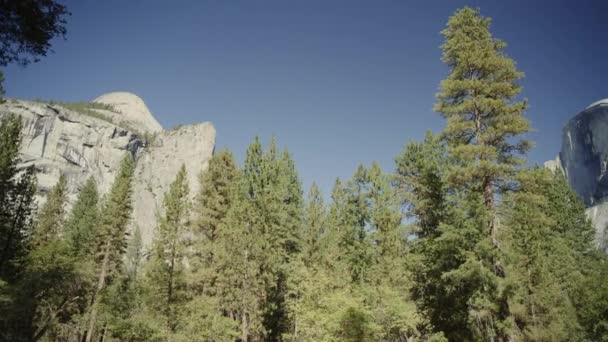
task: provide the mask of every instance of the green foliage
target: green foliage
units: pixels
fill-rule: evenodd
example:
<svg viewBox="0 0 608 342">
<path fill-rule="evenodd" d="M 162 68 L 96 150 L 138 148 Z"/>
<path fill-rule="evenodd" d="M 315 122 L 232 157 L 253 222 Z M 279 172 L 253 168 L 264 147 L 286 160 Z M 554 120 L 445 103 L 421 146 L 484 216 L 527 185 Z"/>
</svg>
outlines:
<svg viewBox="0 0 608 342">
<path fill-rule="evenodd" d="M 97 320 L 100 302 L 103 295 L 102 291 L 111 283 L 112 279 L 120 274 L 124 255 L 127 245 L 127 225 L 130 219 L 132 209 L 131 196 L 132 192 L 131 185 L 134 169 L 134 163 L 130 156 L 126 155 L 123 159 L 118 174 L 102 207 L 98 229 L 96 233 L 95 244 L 96 277 L 97 277 L 90 307 L 88 309 L 89 314 L 85 340 L 87 342 L 91 341 L 96 332 Z"/>
<path fill-rule="evenodd" d="M 508 255 L 507 264 L 510 297 L 509 304 L 517 328 L 515 334 L 520 335 L 526 340 L 541 340 L 546 337 L 552 340 L 575 340 L 580 329 L 572 299 L 568 292 L 568 278 L 577 277 L 578 270 L 572 248 L 564 248 L 567 241 L 561 234 L 559 227 L 561 223 L 553 220 L 555 214 L 562 215 L 552 211 L 555 206 L 560 206 L 569 198 L 549 197 L 544 195 L 552 192 L 556 182 L 550 178 L 549 170 L 532 170 L 529 175 L 522 175 L 523 191 L 511 195 L 505 199 L 505 228 L 503 232 L 504 249 Z M 569 216 L 581 218 L 584 226 L 586 221 L 583 210 L 576 213 L 576 206 L 568 211 Z M 563 274 L 561 268 L 570 269 Z"/>
<path fill-rule="evenodd" d="M 128 233 L 134 165 L 129 155 L 124 159 L 113 186 L 101 202 L 93 179 L 87 180 L 66 220 L 66 182 L 63 176 L 51 191 L 32 232 L 31 215 L 35 185 L 34 168 L 18 171 L 21 122 L 16 116 L 5 116 L 0 126 L 0 307 L 0 340 L 20 341 L 264 341 L 608 341 L 608 257 L 595 247 L 593 227 L 586 217 L 584 206 L 562 176 L 543 169 L 522 167 L 524 159 L 517 157 L 531 146 L 518 137 L 530 128 L 522 115 L 527 103 L 512 100 L 519 94 L 521 74 L 504 52 L 505 45 L 490 34 L 490 20 L 467 7 L 451 16 L 444 34 L 443 59 L 451 71 L 440 87 L 436 108 L 448 121 L 440 137 L 428 132 L 422 142 L 409 142 L 397 158 L 395 175 L 385 174 L 377 163 L 357 167 L 351 180 L 336 181 L 328 206 L 314 183 L 305 202 L 293 158 L 288 151 L 279 151 L 273 138 L 265 150 L 257 136 L 247 149 L 242 169 L 227 149 L 214 155 L 207 170 L 199 175 L 200 190 L 191 209 L 187 172 L 183 165 L 165 195 L 153 246 L 144 246 L 139 226 Z M 63 105 L 79 111 L 110 109 L 96 104 Z"/>
<path fill-rule="evenodd" d="M 19 116 L 9 114 L 0 120 L 0 279 L 9 282 L 15 280 L 17 276 L 29 249 L 29 241 L 32 231 L 32 214 L 35 208 L 34 195 L 36 188 L 36 180 L 33 167 L 28 167 L 25 171 L 20 173 L 17 166 L 20 161 L 18 153 L 21 145 L 21 136 L 22 122 Z"/>
<path fill-rule="evenodd" d="M 0 66 L 15 62 L 23 65 L 38 61 L 41 56 L 45 56 L 50 49 L 50 41 L 57 36 L 66 36 L 66 17 L 70 15 L 64 5 L 52 0 L 33 0 L 24 3 L 18 2 L 8 2 L 3 5 L 0 11 L 0 15 L 4 20 L 0 34 L 0 42 L 2 47 L 0 51 Z"/>
<path fill-rule="evenodd" d="M 35 248 L 44 245 L 58 236 L 64 225 L 65 207 L 67 200 L 67 185 L 65 176 L 61 175 L 56 185 L 51 190 L 48 195 L 44 206 L 42 207 L 38 216 L 36 225 L 32 239 L 33 247 Z"/>
<path fill-rule="evenodd" d="M 66 239 L 74 255 L 80 257 L 91 256 L 90 252 L 94 246 L 95 240 L 95 230 L 99 217 L 99 196 L 96 183 L 91 176 L 86 182 L 80 191 L 77 199 L 65 224 L 65 233 Z"/>
<path fill-rule="evenodd" d="M 450 180 L 456 184 L 478 184 L 484 192 L 484 200 L 488 203 L 493 201 L 493 189 L 501 185 L 513 171 L 513 166 L 522 164 L 525 160 L 515 157 L 515 153 L 525 153 L 531 145 L 525 140 L 518 140 L 518 136 L 529 131 L 529 121 L 522 115 L 527 106 L 526 102 L 511 102 L 522 91 L 518 81 L 524 74 L 516 70 L 515 62 L 504 53 L 505 43 L 493 37 L 490 31 L 490 19 L 480 15 L 479 11 L 464 7 L 451 16 L 442 34 L 445 38 L 442 60 L 451 69 L 448 77 L 441 82 L 435 109 L 447 119 L 447 126 L 442 135 L 449 145 L 451 155 L 460 162 L 450 170 Z"/>
<path fill-rule="evenodd" d="M 220 226 L 225 219 L 229 210 L 233 205 L 238 185 L 239 173 L 231 152 L 227 150 L 223 150 L 213 156 L 209 163 L 208 169 L 199 175 L 200 191 L 197 195 L 193 211 L 194 220 L 193 225 L 193 242 L 194 252 L 190 255 L 192 268 L 189 283 L 196 295 L 211 295 L 215 294 L 216 262 L 215 249 Z"/>
<path fill-rule="evenodd" d="M 184 289 L 185 285 L 184 274 L 184 261 L 186 245 L 184 235 L 188 232 L 190 203 L 186 169 L 183 164 L 175 179 L 171 184 L 163 200 L 164 215 L 160 218 L 152 251 L 150 263 L 146 272 L 147 284 L 150 288 L 150 305 L 162 318 L 170 332 L 175 332 L 180 321 L 179 308 L 185 301 Z"/>
</svg>

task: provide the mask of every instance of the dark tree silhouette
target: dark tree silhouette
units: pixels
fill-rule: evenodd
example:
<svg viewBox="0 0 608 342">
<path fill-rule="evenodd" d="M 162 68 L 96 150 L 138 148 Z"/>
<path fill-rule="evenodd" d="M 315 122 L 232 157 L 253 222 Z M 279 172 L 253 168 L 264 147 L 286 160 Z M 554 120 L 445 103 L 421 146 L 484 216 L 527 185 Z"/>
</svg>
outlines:
<svg viewBox="0 0 608 342">
<path fill-rule="evenodd" d="M 47 54 L 51 47 L 50 41 L 57 36 L 65 37 L 66 31 L 66 17 L 70 15 L 65 5 L 59 3 L 53 0 L 0 0 L 0 67 L 14 62 L 25 65 L 31 62 L 35 62 Z"/>
</svg>

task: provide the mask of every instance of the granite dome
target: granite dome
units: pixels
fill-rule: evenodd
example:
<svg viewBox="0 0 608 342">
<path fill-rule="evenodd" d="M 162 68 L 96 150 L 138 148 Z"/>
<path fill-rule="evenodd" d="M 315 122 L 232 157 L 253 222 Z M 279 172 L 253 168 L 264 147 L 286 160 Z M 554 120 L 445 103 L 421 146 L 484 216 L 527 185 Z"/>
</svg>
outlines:
<svg viewBox="0 0 608 342">
<path fill-rule="evenodd" d="M 154 117 L 142 99 L 136 95 L 128 92 L 110 92 L 102 95 L 91 101 L 112 106 L 113 110 L 109 111 L 99 110 L 112 117 L 119 122 L 125 122 L 127 125 L 135 127 L 140 130 L 153 133 L 163 131 L 162 127 Z"/>
</svg>

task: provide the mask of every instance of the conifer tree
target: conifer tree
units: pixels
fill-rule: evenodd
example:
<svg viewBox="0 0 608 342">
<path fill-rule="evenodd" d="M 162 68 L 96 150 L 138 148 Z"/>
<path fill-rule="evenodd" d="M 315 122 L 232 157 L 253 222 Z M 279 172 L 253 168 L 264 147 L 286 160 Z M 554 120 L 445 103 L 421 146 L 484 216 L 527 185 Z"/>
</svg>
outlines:
<svg viewBox="0 0 608 342">
<path fill-rule="evenodd" d="M 197 207 L 198 220 L 195 227 L 210 241 L 214 241 L 220 221 L 225 217 L 231 203 L 231 193 L 238 175 L 233 155 L 229 150 L 222 150 L 213 156 L 209 162 L 208 169 L 201 173 L 199 177 L 200 185 L 200 192 L 197 197 Z"/>
<path fill-rule="evenodd" d="M 189 219 L 190 213 L 189 192 L 187 173 L 183 164 L 164 197 L 163 203 L 164 213 L 160 220 L 152 250 L 151 263 L 146 275 L 151 290 L 152 298 L 151 306 L 161 314 L 170 334 L 176 332 L 179 322 L 179 306 L 185 302 L 184 260 L 186 249 L 185 235 L 189 229 Z"/>
<path fill-rule="evenodd" d="M 447 126 L 442 135 L 448 145 L 450 155 L 456 161 L 448 172 L 447 177 L 451 186 L 460 191 L 466 191 L 459 203 L 468 207 L 461 206 L 458 220 L 466 220 L 456 224 L 467 229 L 458 229 L 454 222 L 450 224 L 456 235 L 465 236 L 469 230 L 470 251 L 454 269 L 444 268 L 443 272 L 452 276 L 450 280 L 454 283 L 467 284 L 468 293 L 462 293 L 462 298 L 466 298 L 467 321 L 471 324 L 470 332 L 496 340 L 508 340 L 513 324 L 503 286 L 505 271 L 500 250 L 498 226 L 496 218 L 496 197 L 511 188 L 518 167 L 525 161 L 516 154 L 524 154 L 531 145 L 518 137 L 529 130 L 529 124 L 523 113 L 527 106 L 526 102 L 513 102 L 521 89 L 517 81 L 524 75 L 516 69 L 514 61 L 504 54 L 505 43 L 493 37 L 490 31 L 490 19 L 481 16 L 478 10 L 465 7 L 450 17 L 446 29 L 441 32 L 445 38 L 442 60 L 450 67 L 450 75 L 441 82 L 435 109 L 447 119 Z M 477 203 L 478 199 L 484 205 L 480 208 Z M 461 312 L 458 316 L 464 319 L 465 313 Z"/>
<path fill-rule="evenodd" d="M 416 218 L 416 230 L 411 233 L 422 239 L 435 237 L 440 234 L 439 225 L 447 215 L 447 188 L 445 170 L 450 166 L 446 149 L 440 138 L 428 130 L 422 143 L 410 142 L 406 145 L 403 151 L 396 159 L 395 190 L 401 202 L 406 208 L 406 215 L 410 218 Z"/>
<path fill-rule="evenodd" d="M 55 186 L 50 190 L 45 203 L 41 209 L 32 239 L 32 248 L 27 258 L 24 273 L 19 283 L 20 291 L 18 304 L 24 308 L 28 308 L 30 317 L 26 321 L 31 322 L 31 327 L 22 330 L 30 334 L 29 338 L 36 340 L 44 338 L 51 340 L 61 339 L 67 336 L 61 326 L 70 322 L 73 315 L 77 313 L 75 309 L 81 297 L 85 280 L 80 277 L 77 268 L 77 262 L 72 257 L 64 237 L 63 225 L 65 221 L 65 207 L 67 203 L 66 186 L 66 178 L 62 175 Z"/>
<path fill-rule="evenodd" d="M 449 176 L 454 184 L 470 186 L 483 194 L 484 203 L 490 212 L 494 208 L 496 191 L 502 189 L 513 175 L 514 167 L 522 164 L 524 160 L 515 156 L 516 153 L 525 153 L 530 147 L 530 143 L 517 137 L 529 131 L 529 121 L 522 115 L 527 106 L 526 102 L 512 102 L 520 92 L 522 87 L 517 83 L 524 75 L 515 68 L 515 62 L 504 53 L 506 43 L 493 37 L 490 31 L 490 19 L 480 15 L 479 11 L 464 7 L 451 16 L 442 34 L 445 38 L 442 60 L 450 69 L 450 75 L 441 82 L 435 109 L 447 119 L 447 128 L 441 133 L 450 146 L 450 152 L 460 163 L 452 169 Z M 492 223 L 492 240 L 496 245 L 496 227 Z"/>
<path fill-rule="evenodd" d="M 347 195 L 342 182 L 338 177 L 335 182 L 331 194 L 331 203 L 329 207 L 327 222 L 327 229 L 321 237 L 322 259 L 322 264 L 339 280 L 343 282 L 350 282 L 352 279 L 352 268 L 348 262 L 349 258 L 345 250 L 340 247 L 346 243 L 342 242 L 345 236 L 350 236 L 348 227 L 352 225 L 352 220 L 347 209 Z"/>
<path fill-rule="evenodd" d="M 567 247 L 568 239 L 560 234 L 559 222 L 553 220 L 551 207 L 559 204 L 553 201 L 563 202 L 564 198 L 549 198 L 545 196 L 553 181 L 548 170 L 537 169 L 521 175 L 522 191 L 507 196 L 504 201 L 505 222 L 501 237 L 505 243 L 509 288 L 512 293 L 509 298 L 509 304 L 516 326 L 510 334 L 527 341 L 557 340 L 581 340 L 581 330 L 573 301 L 567 288 L 569 278 L 577 277 L 580 272 L 572 249 Z M 578 218 L 583 218 L 582 222 L 585 226 L 584 212 L 580 212 Z M 565 267 L 565 273 L 559 271 Z M 575 213 L 570 209 L 569 214 Z M 564 276 L 561 280 L 560 273 Z"/>
<path fill-rule="evenodd" d="M 262 323 L 264 286 L 260 273 L 262 269 L 260 246 L 258 239 L 262 238 L 250 221 L 254 219 L 256 214 L 251 205 L 245 198 L 246 183 L 241 179 L 239 186 L 239 190 L 232 199 L 232 204 L 225 219 L 220 224 L 215 247 L 214 270 L 216 276 L 215 293 L 219 301 L 219 305 L 236 324 L 241 341 L 249 341 L 254 338 L 262 336 L 264 331 Z"/>
<path fill-rule="evenodd" d="M 10 114 L 3 117 L 0 121 L 0 281 L 10 281 L 15 280 L 23 259 L 28 252 L 28 241 L 31 236 L 32 222 L 32 214 L 35 208 L 34 195 L 36 188 L 36 178 L 33 166 L 28 167 L 20 176 L 17 166 L 20 161 L 19 152 L 21 141 L 22 120 L 19 116 Z"/>
<path fill-rule="evenodd" d="M 101 210 L 99 230 L 96 235 L 95 244 L 97 266 L 95 286 L 89 310 L 89 315 L 85 341 L 91 342 L 96 331 L 97 319 L 102 292 L 120 269 L 122 265 L 122 260 L 127 244 L 127 234 L 126 230 L 130 217 L 132 209 L 131 196 L 132 192 L 131 185 L 134 168 L 134 162 L 128 154 L 122 160 L 119 171 Z"/>
<path fill-rule="evenodd" d="M 247 150 L 244 167 L 233 204 L 221 226 L 218 244 L 218 296 L 226 300 L 224 304 L 241 326 L 241 339 L 264 338 L 275 340 L 288 330 L 289 325 L 285 298 L 287 291 L 287 269 L 290 260 L 299 249 L 299 238 L 302 213 L 301 187 L 290 156 L 287 152 L 279 155 L 274 138 L 265 152 L 257 136 Z"/>
<path fill-rule="evenodd" d="M 58 237 L 60 233 L 63 233 L 63 227 L 65 220 L 65 216 L 66 212 L 65 207 L 67 203 L 67 182 L 65 176 L 61 175 L 56 185 L 52 188 L 47 197 L 45 204 L 41 209 L 40 213 L 37 218 L 37 223 L 34 232 L 32 242 L 34 248 L 44 245 L 53 239 Z"/>
<path fill-rule="evenodd" d="M 2 148 L 0 151 L 0 200 L 2 200 L 2 209 L 6 205 L 8 198 L 7 198 L 13 183 L 13 179 L 17 172 L 17 165 L 19 162 L 19 157 L 18 155 L 21 144 L 21 138 L 22 122 L 21 117 L 13 114 L 10 114 L 3 117 L 0 121 L 0 145 Z"/>
<path fill-rule="evenodd" d="M 28 254 L 33 227 L 33 216 L 36 206 L 34 197 L 36 190 L 37 181 L 34 167 L 30 165 L 21 175 L 17 176 L 13 184 L 7 191 L 5 201 L 2 205 L 1 211 L 0 228 L 2 232 L 0 236 L 0 279 L 7 281 L 15 280 L 19 272 L 23 265 L 23 258 Z"/>
<path fill-rule="evenodd" d="M 606 303 L 607 287 L 604 282 L 597 282 L 606 271 L 606 255 L 598 251 L 593 240 L 595 230 L 586 215 L 583 202 L 570 187 L 561 173 L 553 174 L 545 169 L 533 169 L 519 175 L 520 191 L 506 198 L 504 237 L 510 272 L 514 274 L 509 277 L 513 295 L 509 298 L 517 327 L 528 340 L 541 340 L 548 336 L 565 340 L 601 340 L 606 337 L 607 310 L 598 308 Z M 533 224 L 544 219 L 544 224 Z"/>
<path fill-rule="evenodd" d="M 214 265 L 214 251 L 220 225 L 225 218 L 231 206 L 238 183 L 238 171 L 232 153 L 227 150 L 222 150 L 211 158 L 208 169 L 201 173 L 199 177 L 200 187 L 193 210 L 195 220 L 193 226 L 194 251 L 191 262 L 192 266 L 191 286 L 197 294 L 204 294 L 208 295 L 214 293 L 215 273 L 213 269 Z"/>
<path fill-rule="evenodd" d="M 339 183 L 337 186 L 334 198 L 330 212 L 330 218 L 336 226 L 338 238 L 338 246 L 344 262 L 349 271 L 349 276 L 353 283 L 361 283 L 366 279 L 368 270 L 371 263 L 371 250 L 369 240 L 365 230 L 370 218 L 367 170 L 361 163 L 351 179 L 346 182 L 343 192 L 341 193 Z"/>
<path fill-rule="evenodd" d="M 28 340 L 33 338 L 33 318 L 31 300 L 28 289 L 23 288 L 23 278 L 29 263 L 28 258 L 33 227 L 33 213 L 35 209 L 34 195 L 36 190 L 36 178 L 34 166 L 30 166 L 21 172 L 18 168 L 21 139 L 22 121 L 20 117 L 11 113 L 0 118 L 0 313 L 0 339 L 15 341 Z"/>
<path fill-rule="evenodd" d="M 321 237 L 326 228 L 327 213 L 323 201 L 322 195 L 316 183 L 313 183 L 309 191 L 307 204 L 305 212 L 301 238 L 303 259 L 306 265 L 310 265 L 320 260 L 321 247 L 320 244 Z"/>
<path fill-rule="evenodd" d="M 158 293 L 148 291 L 157 289 L 150 289 L 145 283 L 141 273 L 143 258 L 143 245 L 139 227 L 136 226 L 129 240 L 125 256 L 125 266 L 105 290 L 107 294 L 103 296 L 100 310 L 104 324 L 104 335 L 122 341 L 141 341 L 158 340 L 162 338 L 166 340 L 168 336 L 165 322 L 159 318 L 158 312 L 145 301 L 151 298 L 157 298 Z"/>
<path fill-rule="evenodd" d="M 92 256 L 91 251 L 94 247 L 95 229 L 97 227 L 99 216 L 99 207 L 98 209 L 99 196 L 96 182 L 91 176 L 85 183 L 79 193 L 76 201 L 65 224 L 65 231 L 66 239 L 74 255 L 82 257 L 87 256 Z"/>
</svg>

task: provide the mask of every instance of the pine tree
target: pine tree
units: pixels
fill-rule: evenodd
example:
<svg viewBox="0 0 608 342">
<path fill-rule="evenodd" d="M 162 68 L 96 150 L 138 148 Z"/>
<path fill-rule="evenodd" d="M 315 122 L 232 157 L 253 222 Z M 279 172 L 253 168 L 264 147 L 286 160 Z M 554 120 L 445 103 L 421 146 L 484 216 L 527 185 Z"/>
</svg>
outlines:
<svg viewBox="0 0 608 342">
<path fill-rule="evenodd" d="M 31 305 L 24 299 L 31 300 L 29 296 L 25 295 L 22 287 L 25 270 L 28 264 L 28 255 L 30 251 L 30 243 L 33 226 L 33 213 L 35 209 L 34 195 L 36 190 L 36 179 L 34 166 L 30 166 L 21 172 L 17 167 L 20 162 L 19 153 L 21 142 L 22 122 L 20 116 L 9 114 L 2 117 L 0 121 L 0 313 L 0 339 L 16 341 L 26 340 L 32 336 L 33 326 Z"/>
<path fill-rule="evenodd" d="M 102 292 L 120 269 L 122 265 L 122 260 L 127 244 L 127 234 L 126 230 L 132 210 L 131 195 L 132 191 L 131 186 L 134 169 L 134 162 L 128 154 L 123 159 L 118 173 L 101 211 L 99 230 L 95 239 L 96 245 L 97 277 L 90 307 L 85 342 L 91 342 L 94 335 L 97 323 L 97 318 Z"/>
<path fill-rule="evenodd" d="M 32 242 L 34 248 L 44 245 L 53 239 L 58 237 L 62 233 L 66 211 L 65 207 L 67 203 L 67 182 L 65 176 L 61 175 L 56 185 L 52 188 L 47 197 L 45 205 L 41 209 L 40 213 L 37 218 L 37 223 L 34 232 Z"/>
<path fill-rule="evenodd" d="M 445 41 L 442 46 L 443 54 L 442 59 L 450 68 L 450 75 L 441 82 L 435 109 L 447 119 L 447 128 L 441 133 L 450 146 L 450 154 L 461 162 L 451 170 L 450 178 L 454 184 L 471 186 L 483 193 L 484 204 L 491 211 L 494 207 L 496 190 L 502 188 L 513 174 L 515 167 L 524 163 L 523 159 L 515 157 L 514 153 L 525 153 L 530 147 L 529 141 L 517 140 L 518 136 L 529 131 L 529 121 L 522 115 L 527 106 L 526 102 L 511 102 L 522 91 L 518 81 L 524 74 L 516 70 L 514 61 L 504 54 L 506 43 L 493 37 L 490 31 L 490 19 L 480 15 L 479 11 L 466 7 L 457 11 L 449 20 L 446 29 L 442 31 Z M 496 230 L 491 230 L 493 243 L 496 244 Z"/>
<path fill-rule="evenodd" d="M 595 230 L 586 215 L 583 202 L 570 187 L 562 174 L 554 174 L 544 169 L 533 169 L 519 176 L 520 191 L 506 198 L 504 234 L 512 295 L 509 299 L 518 328 L 528 340 L 542 340 L 550 335 L 556 339 L 579 340 L 601 340 L 606 338 L 608 317 L 605 309 L 607 286 L 599 280 L 606 271 L 606 256 L 597 250 L 593 238 Z M 544 224 L 538 224 L 542 219 Z"/>
<path fill-rule="evenodd" d="M 449 226 L 455 237 L 473 234 L 468 237 L 470 254 L 462 256 L 462 263 L 456 264 L 454 269 L 444 268 L 443 278 L 466 287 L 468 293 L 460 293 L 465 303 L 459 310 L 466 310 L 471 333 L 495 340 L 508 340 L 513 324 L 503 286 L 505 271 L 500 251 L 498 224 L 496 217 L 496 197 L 505 193 L 512 185 L 517 169 L 525 160 L 515 155 L 528 151 L 530 143 L 517 137 L 529 130 L 529 124 L 523 113 L 527 106 L 526 102 L 512 102 L 522 89 L 517 82 L 524 75 L 516 69 L 515 64 L 504 52 L 505 44 L 490 34 L 490 19 L 481 16 L 479 11 L 465 7 L 450 17 L 446 29 L 442 31 L 445 40 L 442 59 L 450 68 L 450 75 L 441 82 L 435 109 L 447 119 L 447 128 L 441 133 L 448 145 L 450 156 L 456 160 L 447 174 L 450 185 L 463 192 L 456 219 Z M 465 320 L 465 311 L 461 311 L 459 315 L 452 315 Z M 458 240 L 450 239 L 450 244 L 455 243 L 464 247 Z M 445 233 L 440 239 L 451 238 L 451 234 Z M 481 200 L 482 208 L 475 202 Z"/>
<path fill-rule="evenodd" d="M 223 299 L 222 305 L 241 326 L 241 340 L 261 338 L 278 340 L 289 328 L 285 298 L 287 291 L 287 270 L 290 260 L 300 248 L 300 231 L 302 215 L 302 199 L 300 183 L 291 158 L 287 151 L 279 155 L 274 138 L 265 152 L 257 136 L 247 150 L 244 167 L 234 201 L 221 227 L 217 245 L 218 255 L 217 270 L 218 296 Z"/>
<path fill-rule="evenodd" d="M 191 286 L 197 294 L 213 294 L 215 285 L 214 262 L 214 251 L 220 225 L 225 218 L 231 206 L 238 183 L 238 171 L 232 153 L 227 150 L 222 150 L 211 158 L 208 169 L 199 175 L 200 189 L 193 211 L 195 219 L 193 227 L 194 252 L 192 256 L 192 273 Z"/>
<path fill-rule="evenodd" d="M 151 288 L 152 300 L 151 305 L 162 317 L 170 334 L 175 333 L 179 323 L 179 306 L 186 301 L 185 295 L 184 260 L 186 249 L 185 235 L 189 232 L 190 205 L 187 172 L 183 164 L 164 197 L 163 203 L 164 213 L 160 220 L 152 250 L 151 264 L 146 274 L 148 284 Z"/>
<path fill-rule="evenodd" d="M 33 227 L 33 215 L 36 206 L 34 197 L 36 190 L 37 181 L 34 167 L 30 165 L 21 175 L 16 177 L 15 182 L 9 189 L 1 210 L 0 228 L 2 232 L 0 235 L 0 278 L 6 281 L 10 281 L 16 279 L 20 269 L 22 268 L 23 258 L 28 254 Z"/>
<path fill-rule="evenodd" d="M 129 241 L 125 256 L 125 266 L 110 285 L 105 290 L 107 294 L 102 298 L 101 311 L 105 325 L 105 335 L 119 340 L 136 341 L 142 341 L 157 340 L 162 338 L 167 339 L 166 321 L 159 319 L 159 314 L 150 304 L 150 298 L 158 298 L 157 289 L 148 287 L 140 273 L 144 255 L 140 229 L 136 226 Z"/>
<path fill-rule="evenodd" d="M 94 246 L 95 233 L 95 229 L 98 223 L 99 215 L 99 207 L 98 209 L 99 196 L 96 182 L 91 176 L 85 183 L 83 187 L 80 191 L 76 201 L 65 224 L 65 231 L 66 239 L 74 255 L 82 257 L 88 256 L 92 257 L 91 252 Z"/>
<path fill-rule="evenodd" d="M 22 120 L 19 116 L 10 114 L 0 119 L 0 281 L 12 281 L 16 279 L 23 260 L 28 251 L 28 241 L 30 237 L 32 228 L 32 214 L 35 208 L 34 197 L 36 189 L 36 178 L 33 166 L 28 167 L 24 172 L 20 173 L 17 167 L 20 161 L 19 152 L 21 141 Z"/>
<path fill-rule="evenodd" d="M 435 237 L 440 234 L 439 226 L 448 214 L 448 210 L 446 200 L 448 187 L 445 178 L 445 170 L 450 166 L 446 149 L 440 138 L 427 131 L 423 143 L 408 142 L 402 153 L 396 158 L 395 190 L 401 202 L 406 208 L 407 217 L 416 219 L 416 230 L 411 233 L 422 239 Z"/>
<path fill-rule="evenodd" d="M 83 287 L 86 280 L 81 277 L 77 269 L 77 262 L 72 257 L 64 237 L 63 225 L 65 221 L 65 207 L 67 203 L 66 180 L 64 176 L 60 176 L 58 182 L 50 191 L 37 219 L 37 224 L 33 233 L 32 242 L 32 249 L 27 257 L 25 270 L 19 282 L 20 287 L 18 304 L 29 311 L 27 322 L 32 325 L 29 329 L 22 329 L 25 334 L 30 333 L 29 339 L 38 340 L 43 338 L 51 340 L 64 338 L 66 334 L 61 327 L 71 321 L 71 317 L 78 312 L 75 309 L 83 293 Z"/>
<path fill-rule="evenodd" d="M 314 264 L 320 260 L 320 240 L 326 228 L 327 214 L 322 195 L 316 183 L 313 183 L 309 191 L 307 205 L 304 218 L 301 241 L 302 241 L 302 251 L 304 263 L 308 266 Z"/>
<path fill-rule="evenodd" d="M 371 215 L 369 208 L 368 187 L 368 179 L 367 170 L 360 164 L 351 179 L 346 182 L 343 192 L 341 194 L 339 184 L 336 184 L 337 187 L 334 193 L 332 206 L 330 210 L 330 219 L 335 226 L 333 229 L 337 229 L 338 242 L 338 246 L 344 262 L 349 271 L 349 277 L 353 283 L 363 283 L 367 278 L 372 256 L 371 245 L 366 232 L 366 227 Z"/>
<path fill-rule="evenodd" d="M 215 249 L 214 269 L 216 276 L 215 293 L 220 302 L 219 306 L 237 325 L 241 341 L 248 341 L 256 337 L 262 336 L 264 331 L 262 326 L 264 284 L 260 275 L 262 267 L 260 245 L 258 241 L 261 237 L 251 222 L 256 214 L 251 205 L 246 199 L 244 191 L 246 184 L 241 178 L 239 189 L 242 189 L 236 193 L 226 217 L 221 223 L 219 227 Z"/>
</svg>

